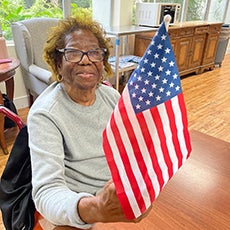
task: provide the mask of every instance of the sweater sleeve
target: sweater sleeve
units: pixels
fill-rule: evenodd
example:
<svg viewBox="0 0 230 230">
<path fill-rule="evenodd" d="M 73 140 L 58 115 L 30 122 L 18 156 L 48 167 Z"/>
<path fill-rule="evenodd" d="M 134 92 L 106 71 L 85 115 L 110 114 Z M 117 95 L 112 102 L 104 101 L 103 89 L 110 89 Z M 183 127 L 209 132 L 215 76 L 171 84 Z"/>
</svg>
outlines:
<svg viewBox="0 0 230 230">
<path fill-rule="evenodd" d="M 79 193 L 72 191 L 67 187 L 65 179 L 64 153 L 63 144 L 63 138 L 61 133 L 54 121 L 51 119 L 49 114 L 45 111 L 33 110 L 33 112 L 29 113 L 28 120 L 29 144 L 31 154 L 32 176 L 32 184 L 33 188 L 32 195 L 36 208 L 47 220 L 56 225 L 66 225 L 86 229 L 91 227 L 91 225 L 84 223 L 81 219 L 77 211 L 77 206 L 80 199 L 86 196 L 93 196 L 89 193 Z"/>
</svg>

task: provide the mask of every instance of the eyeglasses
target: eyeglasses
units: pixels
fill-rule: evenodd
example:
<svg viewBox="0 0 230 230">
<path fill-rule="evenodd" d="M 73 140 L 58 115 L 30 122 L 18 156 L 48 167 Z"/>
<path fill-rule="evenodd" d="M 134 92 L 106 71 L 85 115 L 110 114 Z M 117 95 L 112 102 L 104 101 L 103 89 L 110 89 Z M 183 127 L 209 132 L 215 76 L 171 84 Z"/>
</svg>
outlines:
<svg viewBox="0 0 230 230">
<path fill-rule="evenodd" d="M 64 53 L 64 57 L 66 61 L 74 63 L 78 63 L 82 60 L 84 55 L 86 55 L 91 62 L 100 62 L 104 60 L 105 55 L 107 51 L 108 50 L 103 48 L 99 48 L 92 50 L 90 50 L 86 52 L 83 52 L 83 51 L 71 48 L 65 48 L 63 49 L 58 49 L 59 52 Z"/>
</svg>

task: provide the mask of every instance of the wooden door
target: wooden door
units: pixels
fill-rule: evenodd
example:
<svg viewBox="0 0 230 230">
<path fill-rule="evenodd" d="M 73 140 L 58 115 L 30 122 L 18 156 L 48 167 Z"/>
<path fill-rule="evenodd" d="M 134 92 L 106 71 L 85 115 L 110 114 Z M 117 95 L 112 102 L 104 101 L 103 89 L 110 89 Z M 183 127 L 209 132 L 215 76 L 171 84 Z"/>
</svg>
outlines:
<svg viewBox="0 0 230 230">
<path fill-rule="evenodd" d="M 188 69 L 189 64 L 189 60 L 191 56 L 192 37 L 192 36 L 187 37 L 178 38 L 175 54 L 179 71 L 180 72 Z"/>
<path fill-rule="evenodd" d="M 189 69 L 196 68 L 196 69 L 200 67 L 202 63 L 203 57 L 203 53 L 205 45 L 206 37 L 206 32 L 205 34 L 195 35 L 193 38 L 191 47 L 190 56 L 188 67 Z"/>
</svg>

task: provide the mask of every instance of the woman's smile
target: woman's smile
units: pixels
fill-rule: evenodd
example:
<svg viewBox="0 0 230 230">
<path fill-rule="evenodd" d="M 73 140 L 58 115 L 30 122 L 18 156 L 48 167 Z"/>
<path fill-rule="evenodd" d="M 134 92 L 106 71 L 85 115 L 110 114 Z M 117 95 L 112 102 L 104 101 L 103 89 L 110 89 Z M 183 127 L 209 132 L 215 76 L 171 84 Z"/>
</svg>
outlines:
<svg viewBox="0 0 230 230">
<path fill-rule="evenodd" d="M 91 72 L 83 71 L 79 72 L 76 73 L 76 74 L 78 77 L 86 79 L 90 78 L 95 77 L 95 74 Z"/>
</svg>

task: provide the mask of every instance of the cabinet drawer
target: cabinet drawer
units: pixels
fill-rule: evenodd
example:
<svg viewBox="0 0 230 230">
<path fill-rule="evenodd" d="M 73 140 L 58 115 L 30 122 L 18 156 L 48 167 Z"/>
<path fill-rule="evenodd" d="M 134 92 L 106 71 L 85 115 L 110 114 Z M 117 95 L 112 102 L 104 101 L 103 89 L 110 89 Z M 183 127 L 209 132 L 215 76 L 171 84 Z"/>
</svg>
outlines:
<svg viewBox="0 0 230 230">
<path fill-rule="evenodd" d="M 222 24 L 213 24 L 215 25 L 210 25 L 210 32 L 213 33 L 219 33 L 221 29 Z"/>
<path fill-rule="evenodd" d="M 135 35 L 136 38 L 143 39 L 147 39 L 152 40 L 152 39 L 156 32 L 142 32 L 144 33 L 139 33 Z"/>
<path fill-rule="evenodd" d="M 202 26 L 200 27 L 196 27 L 195 30 L 195 34 L 202 34 L 210 32 L 209 31 L 209 27 L 207 26 Z"/>
<path fill-rule="evenodd" d="M 194 31 L 194 28 L 192 27 L 188 27 L 186 28 L 182 28 L 178 31 L 178 35 L 181 36 L 188 36 L 193 35 Z"/>
<path fill-rule="evenodd" d="M 180 30 L 176 29 L 170 29 L 170 27 L 168 33 L 171 39 L 172 38 L 179 36 L 178 35 L 178 31 Z"/>
</svg>

